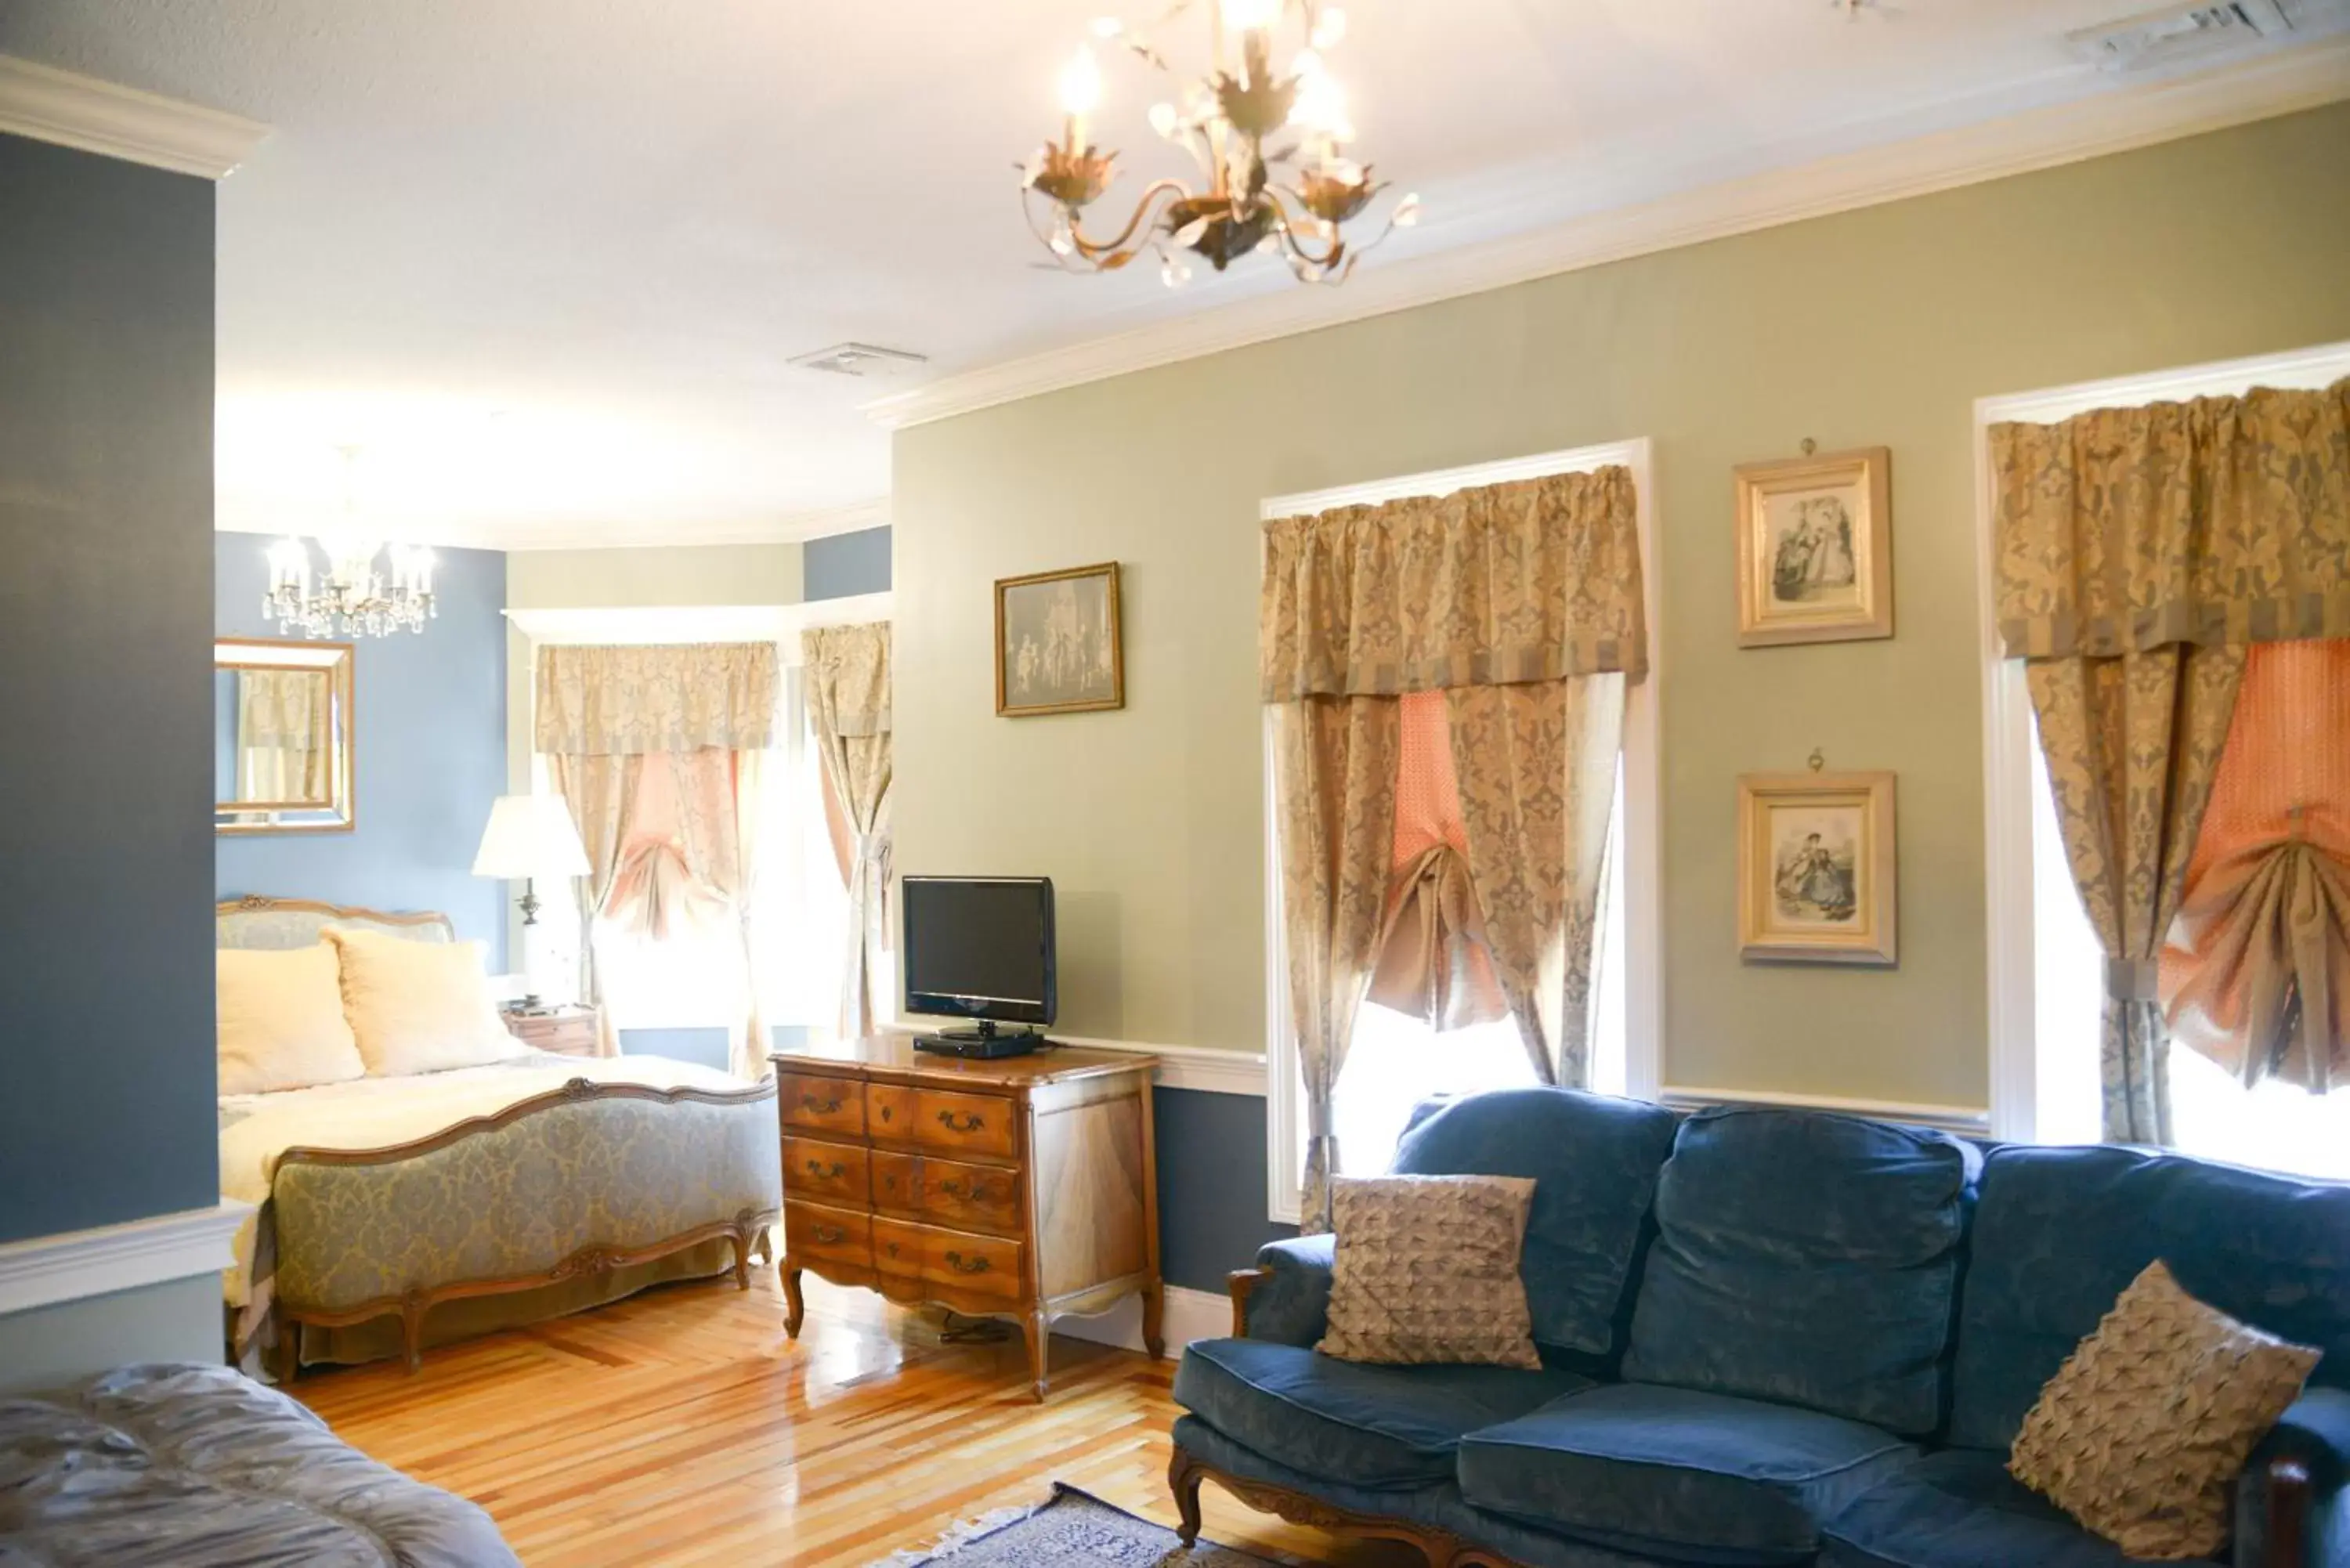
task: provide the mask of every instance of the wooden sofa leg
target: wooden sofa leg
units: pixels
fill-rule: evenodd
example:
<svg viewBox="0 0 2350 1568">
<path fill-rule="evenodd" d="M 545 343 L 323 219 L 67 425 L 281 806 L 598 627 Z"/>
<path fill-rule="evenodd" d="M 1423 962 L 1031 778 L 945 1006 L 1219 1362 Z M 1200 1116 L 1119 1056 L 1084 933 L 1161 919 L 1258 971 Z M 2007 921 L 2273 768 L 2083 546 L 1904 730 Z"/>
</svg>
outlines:
<svg viewBox="0 0 2350 1568">
<path fill-rule="evenodd" d="M 2266 1520 L 2266 1551 L 2262 1568 L 2307 1568 L 2306 1527 L 2310 1503 L 2310 1479 L 2306 1467 L 2298 1459 L 2280 1457 L 2270 1463 L 2267 1475 Z"/>
<path fill-rule="evenodd" d="M 1179 1515 L 1178 1536 L 1186 1551 L 1196 1545 L 1201 1526 L 1200 1490 L 1205 1474 L 1196 1459 L 1178 1446 L 1171 1452 L 1168 1479 Z"/>
</svg>

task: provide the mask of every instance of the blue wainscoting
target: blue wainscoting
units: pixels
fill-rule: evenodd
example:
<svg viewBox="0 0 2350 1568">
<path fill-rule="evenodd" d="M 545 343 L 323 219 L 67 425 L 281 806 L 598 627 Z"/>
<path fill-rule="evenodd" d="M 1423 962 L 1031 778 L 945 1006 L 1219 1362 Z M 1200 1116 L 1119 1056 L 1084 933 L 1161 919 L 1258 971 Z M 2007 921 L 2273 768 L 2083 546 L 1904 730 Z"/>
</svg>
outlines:
<svg viewBox="0 0 2350 1568">
<path fill-rule="evenodd" d="M 1170 1284 L 1222 1293 L 1229 1272 L 1253 1264 L 1257 1249 L 1268 1241 L 1295 1234 L 1295 1228 L 1267 1220 L 1268 1160 L 1264 1096 L 1161 1087 L 1155 1091 L 1154 1108 L 1160 1218 L 1162 1277 Z"/>
<path fill-rule="evenodd" d="M 398 910 L 435 909 L 450 915 L 461 937 L 487 942 L 494 971 L 505 969 L 504 885 L 471 876 L 470 867 L 493 802 L 506 785 L 505 557 L 498 552 L 442 549 L 434 579 L 439 615 L 421 634 L 357 639 L 356 828 L 348 834 L 220 837 L 215 856 L 216 897 L 257 893 Z M 219 635 L 277 637 L 282 628 L 263 618 L 266 537 L 224 533 L 215 536 L 214 627 Z"/>
</svg>

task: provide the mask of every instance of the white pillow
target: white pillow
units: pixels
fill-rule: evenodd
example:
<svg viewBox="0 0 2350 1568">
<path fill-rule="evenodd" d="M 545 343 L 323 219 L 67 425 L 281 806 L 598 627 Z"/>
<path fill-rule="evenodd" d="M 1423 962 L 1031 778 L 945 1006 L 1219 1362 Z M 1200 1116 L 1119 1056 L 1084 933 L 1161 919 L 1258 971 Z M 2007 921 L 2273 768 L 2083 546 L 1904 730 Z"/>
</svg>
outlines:
<svg viewBox="0 0 2350 1568">
<path fill-rule="evenodd" d="M 220 949 L 216 954 L 216 1003 L 219 1095 L 265 1093 L 347 1081 L 363 1076 L 367 1069 L 345 1015 L 336 949 L 321 943 L 306 948 L 280 950 Z"/>
<path fill-rule="evenodd" d="M 323 934 L 339 953 L 341 1002 L 368 1074 L 379 1076 L 404 1075 L 484 1064 L 521 1056 L 526 1049 L 504 1027 L 489 993 L 483 944 L 417 941 L 356 929 L 330 928 Z"/>
</svg>

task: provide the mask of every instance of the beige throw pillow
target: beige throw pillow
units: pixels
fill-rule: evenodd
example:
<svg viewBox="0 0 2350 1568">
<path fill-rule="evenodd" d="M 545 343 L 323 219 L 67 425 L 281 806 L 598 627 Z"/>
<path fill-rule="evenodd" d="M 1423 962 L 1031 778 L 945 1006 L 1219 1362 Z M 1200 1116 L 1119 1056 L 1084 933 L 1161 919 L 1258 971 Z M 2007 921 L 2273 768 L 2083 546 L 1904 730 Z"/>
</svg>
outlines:
<svg viewBox="0 0 2350 1568">
<path fill-rule="evenodd" d="M 269 1093 L 347 1081 L 363 1076 L 367 1069 L 343 1011 L 336 950 L 321 942 L 306 948 L 280 950 L 221 949 L 216 951 L 216 1012 L 219 1095 Z"/>
<path fill-rule="evenodd" d="M 1525 1179 L 1472 1176 L 1411 1176 L 1333 1180 L 1335 1266 L 1323 1355 L 1370 1364 L 1471 1363 L 1539 1368 L 1519 1265 L 1534 1180 Z"/>
<path fill-rule="evenodd" d="M 2323 1352 L 2276 1339 L 2193 1298 L 2158 1261 L 2142 1272 L 2045 1386 L 2018 1432 L 2009 1460 L 2010 1472 L 2137 1559 L 2202 1559 L 2217 1554 L 2230 1536 L 2233 1486 L 2254 1447 L 2298 1395 Z"/>
<path fill-rule="evenodd" d="M 368 1073 L 379 1076 L 404 1075 L 484 1064 L 517 1056 L 525 1050 L 502 1024 L 488 990 L 482 943 L 421 942 L 357 929 L 329 928 L 324 935 L 339 953 L 342 1003 Z"/>
</svg>

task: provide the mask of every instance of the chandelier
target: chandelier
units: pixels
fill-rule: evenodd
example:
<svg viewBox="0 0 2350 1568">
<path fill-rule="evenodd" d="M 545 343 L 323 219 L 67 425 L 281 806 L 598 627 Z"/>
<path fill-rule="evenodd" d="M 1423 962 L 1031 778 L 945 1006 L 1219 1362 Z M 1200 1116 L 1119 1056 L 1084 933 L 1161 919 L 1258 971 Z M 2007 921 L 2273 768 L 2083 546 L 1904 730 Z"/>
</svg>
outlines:
<svg viewBox="0 0 2350 1568">
<path fill-rule="evenodd" d="M 269 548 L 270 585 L 264 600 L 264 619 L 276 619 L 315 639 L 340 632 L 344 637 L 385 636 L 400 628 L 421 634 L 424 621 L 438 615 L 430 583 L 434 562 L 432 552 L 422 545 L 384 545 L 359 530 L 350 474 L 357 449 L 345 447 L 346 489 L 342 527 L 318 536 L 318 546 L 327 562 L 324 576 L 314 582 L 310 545 L 290 535 Z M 377 572 L 377 556 L 389 551 L 389 576 Z"/>
<path fill-rule="evenodd" d="M 1184 89 L 1180 102 L 1160 101 L 1149 111 L 1156 134 L 1189 151 L 1197 165 L 1199 184 L 1162 178 L 1145 188 L 1121 229 L 1104 238 L 1085 232 L 1084 213 L 1114 182 L 1117 153 L 1100 151 L 1088 138 L 1088 119 L 1101 99 L 1101 74 L 1091 43 L 1082 46 L 1060 77 L 1064 132 L 1023 167 L 1023 205 L 1031 227 L 1065 271 L 1098 272 L 1120 269 L 1148 250 L 1159 255 L 1164 283 L 1179 287 L 1191 276 L 1182 251 L 1203 256 L 1217 271 L 1260 248 L 1276 252 L 1302 282 L 1340 283 L 1366 252 L 1418 219 L 1418 197 L 1404 195 L 1367 244 L 1350 244 L 1340 229 L 1364 213 L 1385 186 L 1341 151 L 1355 138 L 1342 93 L 1324 61 L 1346 33 L 1344 12 L 1311 0 L 1197 0 L 1209 14 L 1211 75 Z M 1174 74 L 1153 41 L 1106 17 L 1093 26 L 1095 38 L 1121 45 L 1159 71 Z M 1302 26 L 1304 44 L 1276 67 L 1274 33 L 1294 13 Z M 1175 0 L 1165 20 L 1190 10 L 1195 0 Z"/>
</svg>

